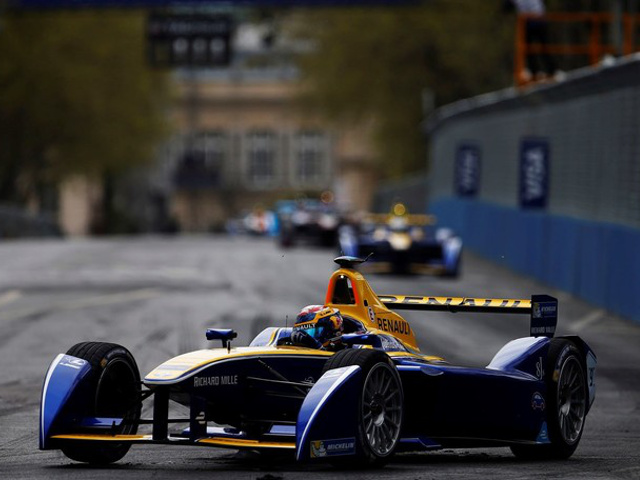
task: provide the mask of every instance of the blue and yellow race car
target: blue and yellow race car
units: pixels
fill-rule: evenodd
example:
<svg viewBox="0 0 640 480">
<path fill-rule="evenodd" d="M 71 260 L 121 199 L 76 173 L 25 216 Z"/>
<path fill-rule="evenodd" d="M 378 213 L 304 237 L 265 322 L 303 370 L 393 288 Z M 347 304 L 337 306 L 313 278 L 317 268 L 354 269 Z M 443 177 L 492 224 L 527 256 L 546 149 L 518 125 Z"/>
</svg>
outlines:
<svg viewBox="0 0 640 480">
<path fill-rule="evenodd" d="M 339 231 L 340 248 L 344 255 L 360 257 L 371 257 L 366 266 L 366 271 L 372 273 L 415 274 L 431 274 L 449 277 L 457 277 L 461 272 L 462 240 L 451 229 L 436 225 L 436 219 L 433 215 L 409 214 L 404 204 L 396 203 L 389 214 L 368 214 L 361 221 L 342 226 Z"/>
<path fill-rule="evenodd" d="M 111 343 L 83 342 L 58 355 L 48 369 L 43 386 L 40 417 L 40 449 L 60 449 L 69 459 L 102 465 L 120 460 L 134 444 L 184 445 L 289 452 L 299 461 L 327 460 L 336 464 L 383 465 L 396 451 L 424 451 L 444 448 L 509 446 L 516 456 L 527 458 L 566 458 L 573 454 L 581 438 L 586 416 L 595 398 L 596 354 L 577 336 L 554 337 L 557 318 L 557 299 L 544 295 L 535 295 L 529 300 L 376 295 L 362 274 L 354 269 L 362 260 L 352 257 L 338 257 L 340 268 L 331 275 L 323 305 L 305 307 L 293 327 L 268 327 L 246 347 L 231 347 L 234 330 L 208 329 L 207 339 L 221 341 L 222 347 L 196 351 L 171 358 L 141 378 L 135 360 L 126 348 Z M 404 309 L 492 314 L 507 313 L 531 315 L 530 336 L 508 342 L 485 368 L 462 367 L 420 352 L 412 326 L 395 311 Z M 169 412 L 172 402 L 188 407 L 189 414 L 174 418 Z M 152 402 L 149 418 L 141 418 L 144 402 Z"/>
</svg>

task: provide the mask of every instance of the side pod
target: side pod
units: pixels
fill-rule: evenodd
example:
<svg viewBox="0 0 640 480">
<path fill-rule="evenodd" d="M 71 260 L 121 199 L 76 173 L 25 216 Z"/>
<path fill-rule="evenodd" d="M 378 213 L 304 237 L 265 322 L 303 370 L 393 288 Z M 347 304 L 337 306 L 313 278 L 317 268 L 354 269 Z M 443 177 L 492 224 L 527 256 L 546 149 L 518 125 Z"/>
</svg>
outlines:
<svg viewBox="0 0 640 480">
<path fill-rule="evenodd" d="M 328 370 L 315 384 L 306 397 L 298 415 L 296 431 L 296 460 L 301 461 L 356 454 L 358 429 L 357 421 L 362 377 L 361 368 L 355 365 Z"/>
<path fill-rule="evenodd" d="M 542 362 L 538 368 L 535 362 L 541 362 L 540 356 L 546 357 L 546 354 L 550 340 L 546 337 L 525 337 L 510 341 L 499 350 L 486 368 L 493 370 L 498 370 L 506 372 L 520 371 L 540 379 L 542 378 L 541 370 Z"/>
<path fill-rule="evenodd" d="M 65 354 L 59 354 L 50 365 L 46 375 L 41 396 L 39 448 L 43 450 L 51 448 L 49 440 L 54 425 L 58 420 L 63 409 L 82 381 L 91 370 L 91 365 L 85 360 Z"/>
</svg>

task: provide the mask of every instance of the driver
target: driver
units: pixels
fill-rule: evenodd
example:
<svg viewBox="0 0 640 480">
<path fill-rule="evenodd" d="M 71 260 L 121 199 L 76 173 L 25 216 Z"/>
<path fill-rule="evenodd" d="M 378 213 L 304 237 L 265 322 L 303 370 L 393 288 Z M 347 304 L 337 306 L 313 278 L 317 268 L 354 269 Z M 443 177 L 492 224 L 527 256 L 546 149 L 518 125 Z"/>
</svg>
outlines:
<svg viewBox="0 0 640 480">
<path fill-rule="evenodd" d="M 297 317 L 291 336 L 291 342 L 295 345 L 326 350 L 338 350 L 345 347 L 342 342 L 343 324 L 343 319 L 340 313 L 337 309 L 320 305 L 310 305 L 303 308 Z"/>
</svg>

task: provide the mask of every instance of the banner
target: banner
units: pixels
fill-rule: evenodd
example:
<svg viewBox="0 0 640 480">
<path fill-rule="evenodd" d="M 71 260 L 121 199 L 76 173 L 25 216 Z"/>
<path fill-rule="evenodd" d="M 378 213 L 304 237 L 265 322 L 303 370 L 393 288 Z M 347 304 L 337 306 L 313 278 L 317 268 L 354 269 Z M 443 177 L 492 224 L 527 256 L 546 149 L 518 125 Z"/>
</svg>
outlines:
<svg viewBox="0 0 640 480">
<path fill-rule="evenodd" d="M 520 176 L 519 203 L 522 208 L 537 208 L 542 209 L 546 208 L 548 200 L 549 184 L 549 158 L 550 152 L 548 140 L 543 138 L 526 138 L 521 140 L 520 151 Z"/>
<path fill-rule="evenodd" d="M 481 154 L 479 146 L 469 143 L 463 143 L 458 146 L 456 153 L 454 181 L 455 183 L 454 188 L 457 195 L 464 197 L 474 197 L 478 194 L 480 187 L 481 161 Z"/>
<path fill-rule="evenodd" d="M 196 6 L 209 7 L 214 6 L 231 7 L 236 6 L 241 7 L 296 6 L 307 7 L 338 6 L 342 7 L 357 6 L 386 6 L 418 4 L 419 0 L 7 0 L 7 5 L 12 8 L 39 9 L 72 8 L 106 8 L 115 7 L 120 8 L 127 7 L 136 8 L 140 7 L 153 8 L 180 6 Z"/>
</svg>

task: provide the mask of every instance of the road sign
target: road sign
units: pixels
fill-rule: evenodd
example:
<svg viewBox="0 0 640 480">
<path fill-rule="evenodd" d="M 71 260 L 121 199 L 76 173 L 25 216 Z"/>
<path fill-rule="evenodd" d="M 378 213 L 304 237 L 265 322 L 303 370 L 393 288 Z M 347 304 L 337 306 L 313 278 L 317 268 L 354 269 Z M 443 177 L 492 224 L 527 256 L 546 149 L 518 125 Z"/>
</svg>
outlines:
<svg viewBox="0 0 640 480">
<path fill-rule="evenodd" d="M 153 13 L 148 17 L 147 30 L 150 63 L 155 66 L 201 66 L 205 67 L 226 66 L 230 61 L 230 40 L 232 28 L 232 22 L 229 15 L 204 15 L 198 14 L 182 15 Z"/>
<path fill-rule="evenodd" d="M 153 8 L 179 6 L 201 6 L 205 7 L 216 6 L 246 6 L 253 7 L 286 6 L 339 6 L 343 7 L 356 6 L 390 6 L 397 5 L 418 4 L 421 0 L 6 0 L 9 6 L 15 8 L 38 9 L 73 8 L 103 8 L 115 7 L 119 8 L 128 7 L 136 8 L 143 7 Z"/>
</svg>

